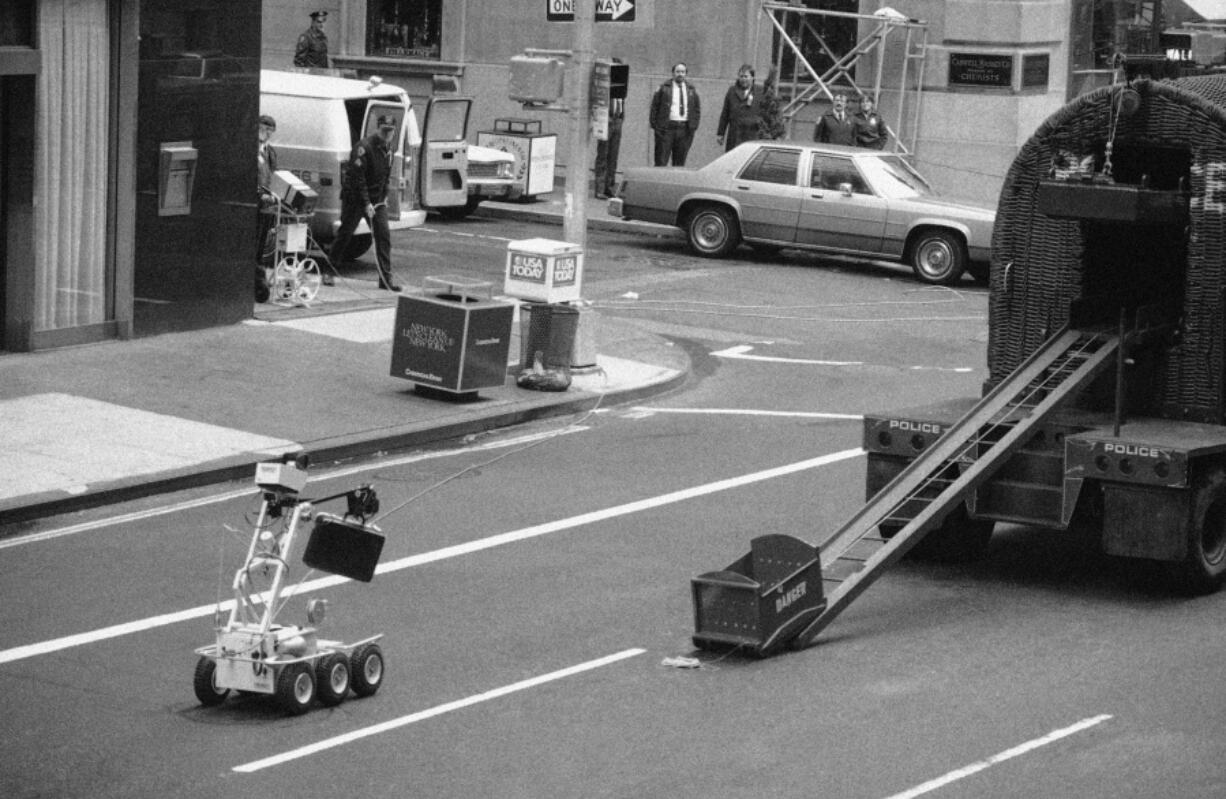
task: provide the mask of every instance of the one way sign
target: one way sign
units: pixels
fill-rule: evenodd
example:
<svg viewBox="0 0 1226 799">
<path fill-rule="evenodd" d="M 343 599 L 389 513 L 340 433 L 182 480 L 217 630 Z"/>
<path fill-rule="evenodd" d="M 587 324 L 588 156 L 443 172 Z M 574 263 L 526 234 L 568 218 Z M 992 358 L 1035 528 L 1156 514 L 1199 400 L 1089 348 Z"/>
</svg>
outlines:
<svg viewBox="0 0 1226 799">
<path fill-rule="evenodd" d="M 636 9 L 634 0 L 594 0 L 596 7 L 595 22 L 635 22 Z M 573 22 L 574 18 L 573 0 L 546 0 L 547 10 L 547 21 Z"/>
</svg>

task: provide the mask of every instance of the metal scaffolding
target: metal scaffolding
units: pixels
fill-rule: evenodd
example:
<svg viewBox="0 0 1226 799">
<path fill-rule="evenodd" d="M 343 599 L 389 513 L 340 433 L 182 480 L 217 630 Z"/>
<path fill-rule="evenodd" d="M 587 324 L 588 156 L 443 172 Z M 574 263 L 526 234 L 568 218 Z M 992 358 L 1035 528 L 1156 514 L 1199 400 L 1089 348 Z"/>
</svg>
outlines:
<svg viewBox="0 0 1226 799">
<path fill-rule="evenodd" d="M 923 63 L 927 46 L 927 24 L 884 7 L 871 15 L 812 8 L 794 4 L 764 0 L 761 5 L 762 15 L 778 33 L 779 46 L 773 48 L 774 74 L 781 76 L 784 53 L 790 50 L 795 61 L 789 90 L 779 92 L 788 98 L 781 111 L 789 138 L 796 117 L 807 105 L 820 99 L 832 100 L 835 88 L 858 97 L 868 96 L 877 104 L 880 94 L 887 47 L 902 36 L 903 56 L 899 78 L 898 105 L 892 130 L 895 149 L 909 154 L 914 150 L 919 124 L 923 78 Z M 845 53 L 836 53 L 826 41 L 815 18 L 843 18 L 856 20 L 858 41 Z M 872 86 L 867 88 L 857 83 L 853 68 L 861 58 L 873 53 L 875 65 Z M 804 55 L 808 44 L 816 44 L 832 63 L 824 72 L 819 72 Z"/>
</svg>

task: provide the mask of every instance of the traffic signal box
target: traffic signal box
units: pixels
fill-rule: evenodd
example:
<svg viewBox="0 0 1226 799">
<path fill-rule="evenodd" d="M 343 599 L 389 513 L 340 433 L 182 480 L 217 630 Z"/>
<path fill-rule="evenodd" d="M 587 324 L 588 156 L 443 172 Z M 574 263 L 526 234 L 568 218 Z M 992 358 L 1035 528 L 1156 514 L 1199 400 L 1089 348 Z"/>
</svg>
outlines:
<svg viewBox="0 0 1226 799">
<path fill-rule="evenodd" d="M 629 75 L 629 64 L 613 62 L 610 65 L 610 99 L 625 99 L 627 95 Z"/>
<path fill-rule="evenodd" d="M 558 103 L 563 97 L 564 87 L 565 63 L 554 57 L 521 55 L 512 57 L 510 64 L 510 80 L 509 99 L 538 106 Z"/>
</svg>

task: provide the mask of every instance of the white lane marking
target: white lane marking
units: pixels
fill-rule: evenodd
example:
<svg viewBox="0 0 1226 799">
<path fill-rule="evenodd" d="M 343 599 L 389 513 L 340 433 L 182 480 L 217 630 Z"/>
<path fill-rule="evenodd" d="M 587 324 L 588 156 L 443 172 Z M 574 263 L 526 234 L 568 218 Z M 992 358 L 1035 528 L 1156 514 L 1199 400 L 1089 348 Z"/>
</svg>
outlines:
<svg viewBox="0 0 1226 799">
<path fill-rule="evenodd" d="M 755 348 L 751 345 L 739 345 L 727 349 L 710 352 L 711 356 L 762 362 L 795 364 L 804 365 L 842 366 L 862 366 L 869 365 L 862 361 L 843 361 L 808 359 L 753 355 L 749 354 Z M 931 371 L 961 373 L 969 373 L 975 371 L 969 367 L 945 367 L 916 365 L 907 367 L 896 367 L 919 371 Z"/>
<path fill-rule="evenodd" d="M 821 412 L 803 412 L 744 409 L 696 408 L 665 408 L 646 406 L 633 406 L 627 410 L 636 414 L 641 418 L 656 414 L 734 415 L 764 416 L 771 417 L 789 417 L 862 421 L 864 416 L 857 414 L 844 414 Z"/>
<path fill-rule="evenodd" d="M 754 349 L 752 345 L 739 345 L 724 350 L 712 352 L 711 356 L 767 362 L 818 365 L 844 366 L 863 365 L 863 361 L 840 361 L 805 359 L 752 355 L 748 354 Z"/>
<path fill-rule="evenodd" d="M 427 227 L 421 227 L 417 229 L 422 232 L 428 232 L 441 235 L 450 235 L 460 237 L 490 240 L 504 243 L 514 240 L 507 237 L 503 237 L 486 234 L 480 234 L 460 231 L 446 230 Z"/>
<path fill-rule="evenodd" d="M 864 454 L 862 450 L 858 448 L 843 451 L 616 506 L 403 558 L 379 565 L 375 574 L 384 574 L 476 552 L 626 515 L 827 465 Z M 164 626 L 186 620 L 210 616 L 219 607 L 226 612 L 233 604 L 233 599 L 222 602 L 134 621 L 38 643 L 0 650 L 0 664 L 6 663 Z M 287 597 L 345 583 L 347 578 L 333 576 L 302 583 L 285 590 L 281 596 Z"/>
<path fill-rule="evenodd" d="M 1027 753 L 1046 745 L 1097 725 L 1112 718 L 1112 715 L 1104 714 L 1089 718 L 1001 752 L 986 759 L 948 773 L 903 792 L 887 797 L 887 799 L 912 799 L 984 770 L 992 766 Z"/>
<path fill-rule="evenodd" d="M 0 550 L 22 545 L 45 541 L 79 533 L 151 518 L 227 501 L 259 493 L 258 489 L 252 486 L 168 505 L 105 518 L 12 538 L 0 540 Z M 564 428 L 451 449 L 407 455 L 371 463 L 328 470 L 316 469 L 310 474 L 313 480 L 337 479 L 352 475 L 440 458 L 523 445 L 558 436 L 588 430 L 588 426 L 574 425 Z"/>
<path fill-rule="evenodd" d="M 251 773 L 385 732 L 541 685 L 615 663 L 645 653 L 646 649 L 632 648 L 614 654 L 508 685 L 462 699 L 436 706 L 432 708 L 330 738 L 276 755 L 233 767 L 234 772 Z"/>
</svg>

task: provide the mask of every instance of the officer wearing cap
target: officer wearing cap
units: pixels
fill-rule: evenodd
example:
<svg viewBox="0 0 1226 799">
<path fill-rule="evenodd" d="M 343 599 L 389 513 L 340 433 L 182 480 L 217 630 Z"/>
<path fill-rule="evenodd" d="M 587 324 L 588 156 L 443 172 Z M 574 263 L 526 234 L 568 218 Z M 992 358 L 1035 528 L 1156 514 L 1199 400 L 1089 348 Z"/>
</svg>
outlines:
<svg viewBox="0 0 1226 799">
<path fill-rule="evenodd" d="M 365 217 L 371 230 L 375 246 L 380 288 L 398 293 L 402 288 L 395 280 L 391 265 L 391 239 L 387 211 L 387 194 L 393 159 L 392 145 L 397 129 L 396 119 L 391 115 L 380 115 L 377 120 L 378 131 L 359 141 L 352 150 L 344 177 L 341 194 L 342 208 L 340 227 L 330 253 L 330 259 L 335 267 L 346 262 L 346 252 L 358 223 Z"/>
<path fill-rule="evenodd" d="M 293 62 L 296 67 L 311 67 L 328 68 L 329 64 L 327 36 L 324 32 L 323 27 L 328 15 L 327 11 L 320 10 L 310 13 L 311 22 L 310 27 L 299 37 Z"/>
</svg>

